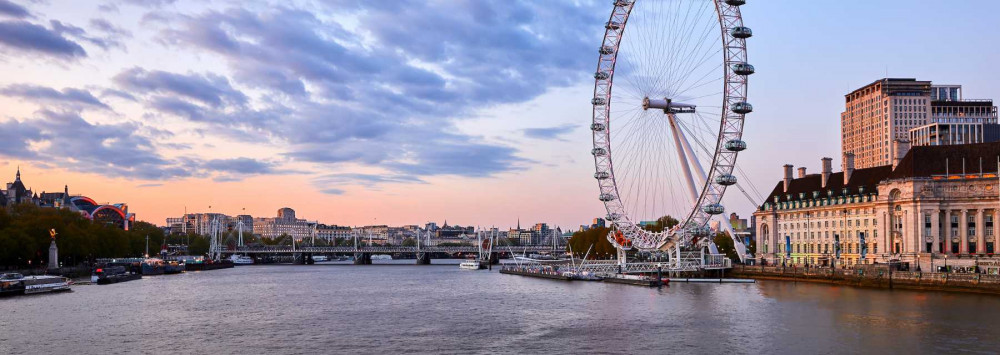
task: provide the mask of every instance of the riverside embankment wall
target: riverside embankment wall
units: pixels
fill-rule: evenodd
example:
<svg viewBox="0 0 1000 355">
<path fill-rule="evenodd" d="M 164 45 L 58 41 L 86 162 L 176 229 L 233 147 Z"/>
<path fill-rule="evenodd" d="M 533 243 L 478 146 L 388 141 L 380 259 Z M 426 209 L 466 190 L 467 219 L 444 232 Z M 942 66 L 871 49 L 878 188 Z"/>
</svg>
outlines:
<svg viewBox="0 0 1000 355">
<path fill-rule="evenodd" d="M 736 265 L 730 270 L 732 277 L 768 280 L 782 280 L 823 283 L 863 287 L 896 289 L 928 290 L 983 293 L 1000 295 L 1000 276 L 968 273 L 934 273 L 907 271 L 891 271 L 886 267 L 878 268 L 843 269 L 768 266 L 756 266 Z"/>
</svg>

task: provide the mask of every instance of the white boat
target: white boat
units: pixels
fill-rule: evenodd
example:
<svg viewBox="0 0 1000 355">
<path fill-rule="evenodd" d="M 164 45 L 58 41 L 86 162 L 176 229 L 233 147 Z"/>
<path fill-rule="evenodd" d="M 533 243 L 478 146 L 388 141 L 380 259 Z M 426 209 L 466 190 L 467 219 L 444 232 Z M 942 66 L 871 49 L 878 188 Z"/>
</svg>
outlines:
<svg viewBox="0 0 1000 355">
<path fill-rule="evenodd" d="M 392 256 L 387 254 L 377 254 L 371 256 L 371 260 L 393 260 Z"/>
<path fill-rule="evenodd" d="M 460 269 L 469 270 L 477 270 L 481 269 L 481 265 L 479 261 L 473 259 L 469 259 L 464 261 L 460 264 Z"/>
<path fill-rule="evenodd" d="M 66 291 L 70 289 L 70 283 L 68 278 L 57 276 L 27 276 L 20 280 L 24 286 L 24 294 L 31 294 L 49 292 Z"/>
<path fill-rule="evenodd" d="M 313 255 L 312 258 L 314 262 L 325 262 L 329 260 L 327 256 L 323 255 Z"/>
<path fill-rule="evenodd" d="M 254 264 L 254 260 L 250 257 L 245 255 L 237 255 L 235 254 L 230 257 L 230 260 L 236 265 L 250 265 Z"/>
</svg>

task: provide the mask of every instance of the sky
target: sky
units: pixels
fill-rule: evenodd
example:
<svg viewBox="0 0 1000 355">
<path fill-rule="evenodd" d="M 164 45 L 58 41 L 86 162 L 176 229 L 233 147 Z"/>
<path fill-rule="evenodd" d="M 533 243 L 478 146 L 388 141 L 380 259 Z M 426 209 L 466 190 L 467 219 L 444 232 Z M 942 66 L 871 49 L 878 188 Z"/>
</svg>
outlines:
<svg viewBox="0 0 1000 355">
<path fill-rule="evenodd" d="M 280 207 L 293 207 L 300 218 L 341 225 L 441 223 L 503 227 L 544 222 L 571 229 L 605 213 L 594 178 L 590 125 L 593 73 L 611 2 L 602 0 L 236 1 L 134 0 L 112 1 L 0 0 L 0 181 L 10 181 L 19 166 L 25 183 L 37 191 L 60 191 L 68 183 L 71 194 L 84 194 L 100 202 L 126 202 L 139 219 L 158 224 L 185 211 L 273 216 Z M 995 61 L 1000 55 L 993 14 L 1000 12 L 1000 2 L 984 0 L 943 1 L 851 0 L 835 2 L 752 0 L 742 9 L 745 22 L 755 33 L 748 43 L 748 58 L 758 72 L 750 78 L 749 97 L 756 111 L 748 117 L 744 137 L 750 148 L 740 155 L 739 164 L 763 195 L 772 190 L 786 162 L 816 172 L 824 155 L 840 165 L 839 120 L 844 94 L 887 75 L 963 85 L 965 98 L 1000 98 Z M 729 210 L 746 216 L 754 209 L 750 200 L 732 191 L 725 200 Z"/>
</svg>

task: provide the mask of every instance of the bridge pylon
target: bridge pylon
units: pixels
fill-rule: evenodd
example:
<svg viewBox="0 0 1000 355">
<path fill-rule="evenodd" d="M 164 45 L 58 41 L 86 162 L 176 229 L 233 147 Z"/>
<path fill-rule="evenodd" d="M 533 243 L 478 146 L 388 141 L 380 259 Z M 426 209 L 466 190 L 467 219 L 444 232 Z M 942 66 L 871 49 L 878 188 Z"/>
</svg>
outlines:
<svg viewBox="0 0 1000 355">
<path fill-rule="evenodd" d="M 369 253 L 355 253 L 354 256 L 354 265 L 371 265 L 372 263 L 371 254 Z"/>
</svg>

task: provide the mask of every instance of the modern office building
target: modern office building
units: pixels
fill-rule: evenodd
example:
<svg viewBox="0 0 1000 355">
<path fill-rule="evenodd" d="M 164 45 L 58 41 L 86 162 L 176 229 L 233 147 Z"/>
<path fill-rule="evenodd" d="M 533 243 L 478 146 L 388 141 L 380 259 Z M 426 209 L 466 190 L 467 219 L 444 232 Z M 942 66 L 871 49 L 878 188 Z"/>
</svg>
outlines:
<svg viewBox="0 0 1000 355">
<path fill-rule="evenodd" d="M 963 100 L 961 85 L 934 85 L 929 81 L 900 78 L 883 78 L 845 95 L 845 110 L 841 115 L 841 129 L 842 153 L 853 153 L 858 169 L 887 165 L 892 165 L 894 157 L 902 156 L 910 146 L 979 143 L 999 140 L 1000 129 L 997 125 L 997 111 L 991 100 Z"/>
</svg>

